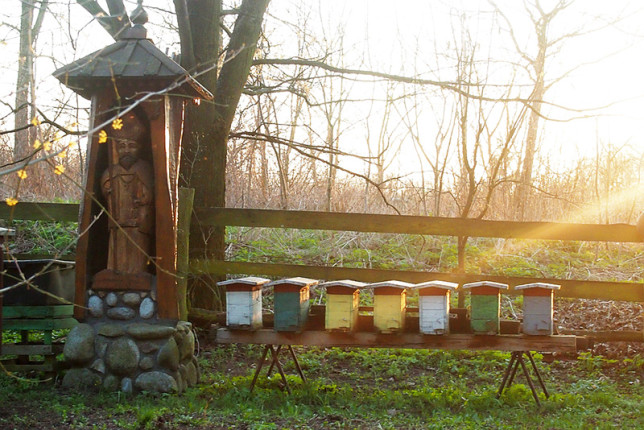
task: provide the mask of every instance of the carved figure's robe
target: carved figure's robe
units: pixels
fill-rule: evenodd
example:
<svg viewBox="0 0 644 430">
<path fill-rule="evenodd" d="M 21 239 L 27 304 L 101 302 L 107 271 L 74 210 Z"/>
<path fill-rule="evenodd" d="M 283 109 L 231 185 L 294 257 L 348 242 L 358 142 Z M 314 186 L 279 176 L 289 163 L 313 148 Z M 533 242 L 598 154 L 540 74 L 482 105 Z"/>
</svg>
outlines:
<svg viewBox="0 0 644 430">
<path fill-rule="evenodd" d="M 152 243 L 154 228 L 154 187 L 152 167 L 148 162 L 139 159 L 131 168 L 127 169 L 119 164 L 114 164 L 104 172 L 101 178 L 101 188 L 108 203 L 108 208 L 113 219 L 109 219 L 109 247 L 107 268 L 118 272 L 131 274 L 147 272 L 148 256 L 153 254 Z"/>
</svg>

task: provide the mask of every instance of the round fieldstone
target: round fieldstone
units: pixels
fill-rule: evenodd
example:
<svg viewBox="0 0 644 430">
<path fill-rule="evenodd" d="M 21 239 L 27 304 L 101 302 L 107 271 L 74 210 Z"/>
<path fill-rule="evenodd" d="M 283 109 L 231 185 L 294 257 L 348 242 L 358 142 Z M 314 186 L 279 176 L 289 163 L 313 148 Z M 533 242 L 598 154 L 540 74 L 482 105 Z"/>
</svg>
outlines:
<svg viewBox="0 0 644 430">
<path fill-rule="evenodd" d="M 160 347 L 159 341 L 144 341 L 146 342 L 142 342 L 138 343 L 140 351 L 147 354 L 150 353 L 158 351 Z"/>
<path fill-rule="evenodd" d="M 88 306 L 90 315 L 94 317 L 99 318 L 104 315 L 104 306 L 103 301 L 100 297 L 96 295 L 92 295 L 88 301 Z"/>
<path fill-rule="evenodd" d="M 127 375 L 132 373 L 137 369 L 140 357 L 140 353 L 136 344 L 133 340 L 126 338 L 119 338 L 114 341 L 108 346 L 105 359 L 108 368 L 114 373 L 118 375 Z"/>
<path fill-rule="evenodd" d="M 122 378 L 121 385 L 121 391 L 129 394 L 133 392 L 133 383 L 131 378 Z"/>
<path fill-rule="evenodd" d="M 139 367 L 143 370 L 148 371 L 146 370 L 151 370 L 154 366 L 155 363 L 153 358 L 149 357 L 146 357 L 142 358 L 139 364 Z"/>
<path fill-rule="evenodd" d="M 106 369 L 104 361 L 102 359 L 98 358 L 90 365 L 90 368 L 100 374 L 105 374 Z"/>
<path fill-rule="evenodd" d="M 196 370 L 196 373 L 197 383 L 199 382 L 201 374 L 201 370 L 198 363 L 197 358 L 193 356 L 191 360 L 191 361 L 193 365 Z"/>
<path fill-rule="evenodd" d="M 69 333 L 63 350 L 65 360 L 71 363 L 82 364 L 89 362 L 94 356 L 94 345 L 95 337 L 93 327 L 88 324 L 79 324 L 72 329 Z"/>
<path fill-rule="evenodd" d="M 135 380 L 135 386 L 138 390 L 150 392 L 163 393 L 177 393 L 179 388 L 176 380 L 171 376 L 163 372 L 157 371 L 141 373 Z"/>
<path fill-rule="evenodd" d="M 193 362 L 191 361 L 185 366 L 186 370 L 186 374 L 185 378 L 188 386 L 195 386 L 198 382 L 198 373 L 196 368 Z"/>
<path fill-rule="evenodd" d="M 108 317 L 113 319 L 120 320 L 128 320 L 133 319 L 136 315 L 136 311 L 130 308 L 121 306 L 122 307 L 117 307 L 108 309 L 107 314 Z"/>
<path fill-rule="evenodd" d="M 178 368 L 180 360 L 180 354 L 178 346 L 174 338 L 172 336 L 166 343 L 159 351 L 157 358 L 157 363 L 161 366 L 174 371 Z"/>
<path fill-rule="evenodd" d="M 109 340 L 105 337 L 101 336 L 97 336 L 95 340 L 95 351 L 97 356 L 101 358 L 105 356 L 106 350 L 109 343 Z"/>
<path fill-rule="evenodd" d="M 193 333 L 194 332 L 190 331 L 183 336 L 182 335 L 182 340 L 180 344 L 180 358 L 182 361 L 192 356 L 194 351 L 195 345 L 195 338 Z"/>
<path fill-rule="evenodd" d="M 108 305 L 112 307 L 117 305 L 118 299 L 118 298 L 116 294 L 112 292 L 108 294 L 107 295 L 105 299 L 105 300 Z"/>
<path fill-rule="evenodd" d="M 107 375 L 103 381 L 103 389 L 110 392 L 115 391 L 119 388 L 119 379 L 117 376 L 113 375 Z"/>
<path fill-rule="evenodd" d="M 62 383 L 62 387 L 80 390 L 96 390 L 101 384 L 101 377 L 90 369 L 84 368 L 74 368 L 69 370 L 68 370 L 63 379 Z"/>
<path fill-rule="evenodd" d="M 155 304 L 154 302 L 151 298 L 147 297 L 141 302 L 141 304 L 139 308 L 139 315 L 144 319 L 149 319 L 153 317 L 155 312 Z"/>
<path fill-rule="evenodd" d="M 150 339 L 158 339 L 170 337 L 175 331 L 174 327 L 162 325 L 143 323 L 134 323 L 127 326 L 126 330 L 129 335 L 137 339 L 147 340 Z"/>
<path fill-rule="evenodd" d="M 97 334 L 107 337 L 117 337 L 121 336 L 125 333 L 124 329 L 122 325 L 114 324 L 104 324 L 99 326 L 97 330 Z"/>
<path fill-rule="evenodd" d="M 179 392 L 181 392 L 185 391 L 187 383 L 186 382 L 182 374 L 179 369 L 178 371 L 173 373 L 173 375 L 172 375 L 177 382 L 177 387 L 178 385 Z"/>
<path fill-rule="evenodd" d="M 137 306 L 140 304 L 141 300 L 139 293 L 124 293 L 122 297 L 123 303 L 128 306 L 133 307 Z"/>
</svg>

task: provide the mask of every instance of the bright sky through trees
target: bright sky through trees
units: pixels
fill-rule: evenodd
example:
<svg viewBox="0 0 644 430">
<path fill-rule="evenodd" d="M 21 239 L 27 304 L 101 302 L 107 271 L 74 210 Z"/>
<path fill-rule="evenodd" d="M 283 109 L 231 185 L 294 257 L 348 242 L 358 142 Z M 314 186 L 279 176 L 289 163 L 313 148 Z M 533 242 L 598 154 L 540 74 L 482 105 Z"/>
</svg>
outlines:
<svg viewBox="0 0 644 430">
<path fill-rule="evenodd" d="M 342 51 L 342 65 L 348 68 L 368 69 L 399 75 L 449 81 L 454 79 L 454 53 L 465 36 L 475 43 L 477 61 L 490 61 L 485 67 L 488 95 L 502 94 L 504 86 L 514 79 L 513 96 L 525 97 L 529 95 L 530 78 L 511 64 L 521 60 L 511 39 L 508 25 L 493 10 L 491 3 L 483 0 L 439 1 L 332 0 L 316 1 L 273 0 L 264 26 L 271 45 L 270 56 L 274 58 L 297 57 L 297 37 L 306 31 L 306 41 L 327 46 L 331 53 Z M 644 34 L 639 25 L 644 17 L 639 2 L 627 1 L 578 0 L 558 16 L 549 30 L 549 37 L 556 38 L 578 31 L 579 36 L 564 41 L 547 61 L 546 81 L 570 73 L 546 92 L 546 101 L 575 110 L 545 107 L 543 114 L 562 122 L 543 122 L 539 143 L 565 165 L 568 158 L 582 156 L 595 149 L 597 141 L 619 145 L 627 143 L 644 154 L 644 81 L 640 77 L 644 64 Z M 111 39 L 95 21 L 73 1 L 53 1 L 38 42 L 36 67 L 39 105 L 44 109 L 70 97 L 69 93 L 62 93 L 50 73 L 56 68 L 109 43 Z M 12 100 L 14 94 L 20 1 L 3 1 L 0 32 L 0 70 L 3 75 L 0 90 L 3 100 Z M 174 23 L 174 18 L 162 10 L 173 10 L 170 0 L 144 1 L 150 16 L 149 34 L 162 50 L 178 51 L 178 38 L 165 27 L 164 20 Z M 497 4 L 512 23 L 518 45 L 530 53 L 535 53 L 535 38 L 528 15 L 521 0 L 498 0 Z M 346 109 L 344 141 L 355 151 L 360 151 L 365 122 L 358 117 L 368 108 L 359 104 Z M 368 85 L 358 82 L 345 85 L 350 98 L 383 98 L 387 84 Z M 546 11 L 558 2 L 552 0 L 541 0 L 541 4 Z M 400 157 L 398 168 L 405 170 L 406 158 Z M 413 152 L 402 148 L 403 155 L 414 157 Z M 430 93 L 436 89 L 424 87 L 418 91 Z M 128 1 L 126 7 L 133 9 L 136 2 Z M 377 105 L 370 117 L 378 118 Z M 2 118 L 10 111 L 4 105 Z M 298 21 L 305 24 L 305 29 L 298 28 Z M 581 116 L 592 116 L 586 119 L 573 119 Z"/>
</svg>

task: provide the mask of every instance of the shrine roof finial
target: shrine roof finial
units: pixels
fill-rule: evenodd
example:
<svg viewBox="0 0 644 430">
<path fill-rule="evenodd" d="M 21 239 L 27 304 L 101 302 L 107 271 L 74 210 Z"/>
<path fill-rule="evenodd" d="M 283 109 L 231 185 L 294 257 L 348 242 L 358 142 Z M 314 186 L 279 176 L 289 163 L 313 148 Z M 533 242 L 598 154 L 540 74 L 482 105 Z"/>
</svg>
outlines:
<svg viewBox="0 0 644 430">
<path fill-rule="evenodd" d="M 141 26 L 145 25 L 148 21 L 148 14 L 144 9 L 142 4 L 144 0 L 138 0 L 136 9 L 132 12 L 131 17 L 131 22 L 136 25 L 141 25 Z"/>
</svg>

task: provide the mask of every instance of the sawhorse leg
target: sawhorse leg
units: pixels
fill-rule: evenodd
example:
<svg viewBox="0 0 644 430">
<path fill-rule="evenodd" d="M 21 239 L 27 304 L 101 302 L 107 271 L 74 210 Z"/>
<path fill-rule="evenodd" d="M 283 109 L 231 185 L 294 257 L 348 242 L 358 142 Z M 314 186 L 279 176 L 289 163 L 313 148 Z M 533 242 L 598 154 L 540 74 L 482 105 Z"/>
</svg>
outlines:
<svg viewBox="0 0 644 430">
<path fill-rule="evenodd" d="M 535 386 L 526 366 L 523 356 L 526 355 L 528 358 L 536 375 L 538 381 L 547 399 L 549 395 L 543 380 L 530 351 L 514 351 L 511 355 L 510 361 L 505 371 L 501 385 L 497 393 L 497 398 L 500 398 L 504 390 L 512 384 L 519 366 L 520 365 L 530 388 L 537 405 L 541 406 Z"/>
<path fill-rule="evenodd" d="M 259 361 L 251 384 L 250 390 L 252 393 L 257 380 L 266 360 L 266 358 L 269 352 L 271 353 L 271 360 L 269 368 L 267 372 L 267 376 L 269 378 L 274 368 L 277 368 L 285 387 L 289 394 L 291 394 L 290 386 L 289 386 L 279 359 L 279 354 L 281 351 L 283 345 L 278 345 L 275 349 L 273 345 L 266 345 L 263 352 L 262 356 Z M 291 345 L 286 345 L 294 362 L 297 371 L 303 382 L 306 383 L 306 379 L 293 349 Z"/>
</svg>

